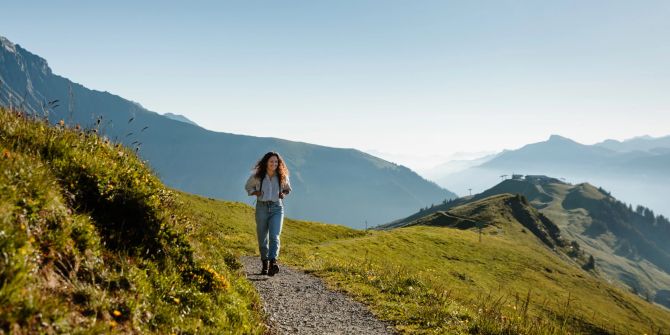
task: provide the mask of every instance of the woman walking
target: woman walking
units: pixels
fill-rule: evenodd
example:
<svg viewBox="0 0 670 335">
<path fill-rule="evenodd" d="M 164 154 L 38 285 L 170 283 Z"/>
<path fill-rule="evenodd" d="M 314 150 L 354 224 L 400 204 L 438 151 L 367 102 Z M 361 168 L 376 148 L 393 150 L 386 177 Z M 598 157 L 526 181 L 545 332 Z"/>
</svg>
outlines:
<svg viewBox="0 0 670 335">
<path fill-rule="evenodd" d="M 267 152 L 256 164 L 245 186 L 248 196 L 257 196 L 255 218 L 257 235 L 262 266 L 261 274 L 273 276 L 280 271 L 277 262 L 280 246 L 280 235 L 282 227 L 284 210 L 283 205 L 283 198 L 290 193 L 289 171 L 280 155 L 275 152 Z"/>
</svg>

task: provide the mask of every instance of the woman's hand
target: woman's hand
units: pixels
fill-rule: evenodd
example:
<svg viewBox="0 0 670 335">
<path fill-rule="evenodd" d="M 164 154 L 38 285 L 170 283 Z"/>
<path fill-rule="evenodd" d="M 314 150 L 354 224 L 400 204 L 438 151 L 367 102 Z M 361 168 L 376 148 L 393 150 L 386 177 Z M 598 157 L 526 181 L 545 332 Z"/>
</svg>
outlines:
<svg viewBox="0 0 670 335">
<path fill-rule="evenodd" d="M 261 191 L 256 191 L 251 194 L 254 195 L 258 197 L 262 196 L 263 192 Z"/>
</svg>

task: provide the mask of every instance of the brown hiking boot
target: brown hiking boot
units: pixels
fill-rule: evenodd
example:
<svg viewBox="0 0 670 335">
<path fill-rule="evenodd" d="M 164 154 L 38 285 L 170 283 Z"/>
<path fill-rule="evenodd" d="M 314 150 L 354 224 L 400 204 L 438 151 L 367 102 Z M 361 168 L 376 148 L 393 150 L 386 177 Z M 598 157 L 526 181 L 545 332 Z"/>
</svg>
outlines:
<svg viewBox="0 0 670 335">
<path fill-rule="evenodd" d="M 268 273 L 269 261 L 267 260 L 262 260 L 262 266 L 261 275 L 267 275 Z"/>
<path fill-rule="evenodd" d="M 279 267 L 278 267 L 276 259 L 272 259 L 271 261 L 270 259 L 270 267 L 268 271 L 268 275 L 270 276 L 274 276 L 275 274 L 279 273 Z"/>
</svg>

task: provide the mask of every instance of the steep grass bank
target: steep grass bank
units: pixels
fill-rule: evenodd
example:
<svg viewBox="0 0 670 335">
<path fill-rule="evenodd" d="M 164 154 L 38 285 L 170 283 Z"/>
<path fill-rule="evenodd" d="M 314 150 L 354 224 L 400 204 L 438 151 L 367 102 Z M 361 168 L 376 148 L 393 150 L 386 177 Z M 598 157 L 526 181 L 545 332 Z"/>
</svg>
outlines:
<svg viewBox="0 0 670 335">
<path fill-rule="evenodd" d="M 177 209 L 175 193 L 167 189 L 136 155 L 134 151 L 113 143 L 97 134 L 97 129 L 68 128 L 63 123 L 53 126 L 42 119 L 0 107 L 0 270 L 0 333 L 157 333 L 161 334 L 230 333 L 262 333 L 264 329 L 260 318 L 258 297 L 245 279 L 219 258 L 210 257 L 191 245 L 185 237 L 192 219 Z"/>
</svg>

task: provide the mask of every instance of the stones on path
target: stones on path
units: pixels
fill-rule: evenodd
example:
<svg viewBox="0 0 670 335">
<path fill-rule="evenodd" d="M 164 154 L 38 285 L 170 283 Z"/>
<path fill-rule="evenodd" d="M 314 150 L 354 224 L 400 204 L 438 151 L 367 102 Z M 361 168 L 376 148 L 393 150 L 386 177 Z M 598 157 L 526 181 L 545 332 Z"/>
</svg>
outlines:
<svg viewBox="0 0 670 335">
<path fill-rule="evenodd" d="M 325 285 L 322 280 L 316 277 L 280 264 L 280 273 L 272 277 L 260 274 L 260 261 L 258 257 L 245 257 L 241 258 L 247 278 L 253 283 L 260 295 L 263 302 L 264 310 L 269 319 L 269 325 L 272 334 L 392 334 L 396 333 L 391 325 L 376 319 L 366 307 L 340 292 L 329 290 Z"/>
</svg>

